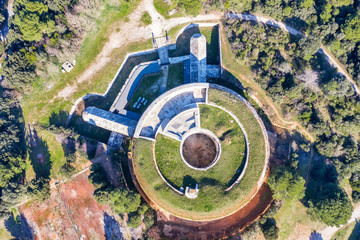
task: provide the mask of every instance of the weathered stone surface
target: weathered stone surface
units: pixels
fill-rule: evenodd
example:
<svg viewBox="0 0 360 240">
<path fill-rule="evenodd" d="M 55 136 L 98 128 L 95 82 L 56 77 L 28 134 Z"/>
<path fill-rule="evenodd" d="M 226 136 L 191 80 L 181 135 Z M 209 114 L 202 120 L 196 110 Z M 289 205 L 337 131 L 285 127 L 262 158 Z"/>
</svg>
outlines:
<svg viewBox="0 0 360 240">
<path fill-rule="evenodd" d="M 132 137 L 134 134 L 135 129 L 137 124 L 137 121 L 127 118 L 123 116 L 119 115 L 93 107 L 87 107 L 83 113 L 82 117 L 83 117 L 84 121 L 99 127 L 128 136 Z"/>
<path fill-rule="evenodd" d="M 207 54 L 206 47 L 206 38 L 202 35 L 198 33 L 192 36 L 190 40 L 190 83 L 202 82 L 206 83 L 206 74 L 207 62 L 206 58 Z"/>
</svg>

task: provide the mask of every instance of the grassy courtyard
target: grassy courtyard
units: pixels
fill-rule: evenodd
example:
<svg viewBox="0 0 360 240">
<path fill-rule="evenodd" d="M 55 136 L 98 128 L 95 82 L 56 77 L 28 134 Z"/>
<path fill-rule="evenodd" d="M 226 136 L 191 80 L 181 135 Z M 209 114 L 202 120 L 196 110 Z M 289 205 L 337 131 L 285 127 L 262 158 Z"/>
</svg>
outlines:
<svg viewBox="0 0 360 240">
<path fill-rule="evenodd" d="M 187 29 L 183 32 L 182 32 L 176 40 L 176 49 L 169 51 L 169 56 L 172 57 L 188 55 L 190 54 L 190 39 L 194 34 L 199 33 L 203 34 L 207 41 L 207 64 L 219 64 L 220 57 L 219 44 L 219 35 L 218 26 L 212 27 L 201 27 L 195 26 Z"/>
<path fill-rule="evenodd" d="M 152 75 L 147 75 L 142 78 L 139 84 L 128 103 L 126 107 L 127 110 L 139 113 L 143 113 L 150 104 L 160 95 L 159 90 L 160 90 L 163 78 L 167 76 L 163 71 L 158 74 Z M 166 81 L 166 91 L 178 86 L 182 85 L 184 82 L 183 63 L 176 64 L 172 64 L 168 66 L 169 68 Z M 142 104 L 140 108 L 134 107 L 134 105 L 140 97 L 144 97 L 147 101 L 146 105 Z"/>
<path fill-rule="evenodd" d="M 200 171 L 188 168 L 181 158 L 180 153 L 180 142 L 163 135 L 158 135 L 155 147 L 155 155 L 158 166 L 165 178 L 177 188 L 184 187 L 184 188 L 190 184 L 198 183 L 202 192 L 202 187 L 210 188 L 215 187 L 223 190 L 233 183 L 233 179 L 239 169 L 240 173 L 244 165 L 245 157 L 245 138 L 240 128 L 232 117 L 224 111 L 212 106 L 200 105 L 200 111 L 201 127 L 213 132 L 220 140 L 222 148 L 222 153 L 220 158 L 214 167 L 206 171 Z"/>
<path fill-rule="evenodd" d="M 142 139 L 136 139 L 134 143 L 133 156 L 133 162 L 134 169 L 138 182 L 149 197 L 164 209 L 176 215 L 196 220 L 212 219 L 223 216 L 232 212 L 244 205 L 248 199 L 252 196 L 254 188 L 256 187 L 264 166 L 265 152 L 265 144 L 261 129 L 255 118 L 243 103 L 223 92 L 213 89 L 209 89 L 209 101 L 213 102 L 233 112 L 243 124 L 247 132 L 251 143 L 250 147 L 250 155 L 249 164 L 243 179 L 230 192 L 225 192 L 223 183 L 229 183 L 230 172 L 234 173 L 234 171 L 220 165 L 221 160 L 209 171 L 208 176 L 202 178 L 186 169 L 185 164 L 181 168 L 182 161 L 179 152 L 179 142 L 172 141 L 160 135 L 156 143 Z M 196 199 L 190 200 L 183 196 L 179 195 L 169 188 L 162 180 L 158 174 L 154 166 L 152 150 L 156 146 L 155 150 L 157 158 L 161 157 L 167 160 L 162 166 L 158 163 L 161 170 L 165 176 L 173 182 L 182 186 L 185 176 L 187 180 L 192 178 L 197 180 L 201 185 L 201 179 L 204 184 L 200 189 L 199 195 Z M 222 120 L 225 124 L 219 128 L 216 124 L 218 118 L 217 113 L 203 108 L 202 113 L 211 116 L 210 120 L 204 120 L 201 127 L 208 128 L 220 136 L 228 127 L 226 123 L 229 118 L 224 116 Z M 222 158 L 227 154 L 232 155 L 230 145 L 228 150 L 223 150 L 228 146 L 223 146 Z M 215 182 L 211 177 L 217 175 L 218 178 Z M 212 120 L 214 127 L 208 125 Z M 211 170 L 218 173 L 212 175 Z M 175 175 L 170 176 L 172 171 Z M 252 150 L 251 146 L 256 146 Z M 240 150 L 240 155 L 244 152 Z M 216 171 L 217 166 L 220 171 Z M 173 170 L 170 166 L 177 169 Z"/>
</svg>

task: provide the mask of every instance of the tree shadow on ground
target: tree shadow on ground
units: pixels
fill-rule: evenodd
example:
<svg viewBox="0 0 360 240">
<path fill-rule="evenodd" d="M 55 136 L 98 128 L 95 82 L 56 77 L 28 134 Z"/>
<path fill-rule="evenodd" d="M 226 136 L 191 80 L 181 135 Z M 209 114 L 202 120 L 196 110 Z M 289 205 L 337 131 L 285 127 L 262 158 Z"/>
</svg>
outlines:
<svg viewBox="0 0 360 240">
<path fill-rule="evenodd" d="M 24 215 L 20 215 L 15 218 L 13 214 L 11 214 L 11 216 L 7 219 L 6 219 L 4 223 L 5 227 L 8 231 L 15 239 L 24 240 L 32 240 L 34 239 L 34 235 L 32 230 L 27 221 L 27 220 Z"/>
<path fill-rule="evenodd" d="M 318 233 L 315 231 L 313 231 L 310 236 L 309 239 L 310 240 L 323 240 L 323 239 L 320 233 Z"/>
<path fill-rule="evenodd" d="M 50 125 L 54 125 L 58 127 L 62 126 L 65 127 L 69 114 L 67 111 L 63 110 L 62 110 L 58 112 L 52 112 L 50 117 L 49 118 L 49 123 Z"/>
<path fill-rule="evenodd" d="M 353 240 L 360 239 L 360 219 L 358 220 L 357 220 L 354 228 L 351 234 L 348 239 L 349 240 Z"/>
<path fill-rule="evenodd" d="M 47 142 L 38 136 L 36 129 L 32 126 L 29 125 L 28 130 L 28 142 L 29 147 L 28 149 L 30 160 L 37 178 L 42 178 L 49 179 L 50 177 L 51 170 L 52 166 L 51 156 Z"/>
<path fill-rule="evenodd" d="M 220 182 L 218 180 L 211 178 L 210 178 L 205 177 L 201 179 L 199 183 L 202 186 L 216 186 L 220 185 Z"/>
<path fill-rule="evenodd" d="M 119 226 L 117 221 L 116 221 L 115 217 L 108 215 L 105 211 L 104 213 L 104 223 L 105 239 L 117 240 L 118 238 L 119 240 L 123 239 L 122 233 Z"/>
</svg>

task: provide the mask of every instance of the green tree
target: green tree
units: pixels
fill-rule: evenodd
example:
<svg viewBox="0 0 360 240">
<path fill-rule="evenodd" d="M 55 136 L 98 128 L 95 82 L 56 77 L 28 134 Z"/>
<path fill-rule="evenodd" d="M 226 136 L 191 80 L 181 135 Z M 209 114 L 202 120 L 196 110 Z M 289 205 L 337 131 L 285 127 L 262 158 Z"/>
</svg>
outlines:
<svg viewBox="0 0 360 240">
<path fill-rule="evenodd" d="M 314 5 L 314 0 L 303 0 L 300 2 L 300 6 L 303 8 L 308 8 Z"/>
<path fill-rule="evenodd" d="M 55 25 L 55 21 L 51 19 L 48 13 L 48 6 L 43 3 L 38 1 L 21 0 L 16 2 L 16 9 L 17 13 L 14 18 L 14 24 L 17 25 L 25 41 L 40 41 L 43 35 L 43 34 L 50 34 L 56 31 Z"/>
<path fill-rule="evenodd" d="M 34 179 L 30 182 L 27 185 L 27 193 L 31 196 L 36 198 L 41 201 L 43 201 L 49 198 L 50 196 L 50 184 L 49 179 L 41 178 L 37 178 L 39 179 Z"/>
<path fill-rule="evenodd" d="M 325 83 L 321 85 L 322 89 L 324 93 L 328 98 L 339 97 L 344 97 L 353 95 L 354 92 L 352 87 L 348 80 L 347 81 L 345 76 L 339 74 L 335 74 L 331 79 Z"/>
<path fill-rule="evenodd" d="M 244 0 L 240 1 L 236 0 L 228 0 L 224 2 L 224 4 L 225 8 L 237 11 L 238 12 L 245 12 L 251 10 L 252 6 L 252 1 L 250 0 Z"/>
<path fill-rule="evenodd" d="M 110 199 L 111 203 L 110 204 L 112 208 L 117 214 L 121 214 L 135 212 L 137 211 L 139 207 L 141 202 L 141 195 L 132 191 L 123 190 L 115 189 L 117 190 L 113 190 L 110 194 Z"/>
<path fill-rule="evenodd" d="M 308 213 L 314 217 L 320 220 L 324 223 L 330 226 L 336 226 L 338 227 L 343 224 L 346 224 L 350 218 L 353 211 L 353 207 L 349 198 L 346 193 L 335 184 L 333 183 L 329 183 L 320 187 L 315 195 L 315 199 L 308 201 L 309 207 Z"/>
<path fill-rule="evenodd" d="M 138 227 L 141 223 L 141 215 L 136 213 L 134 214 L 133 214 L 129 217 L 128 226 L 130 227 L 134 227 L 132 228 Z"/>
<path fill-rule="evenodd" d="M 270 177 L 268 180 L 268 183 L 273 193 L 274 199 L 279 200 L 285 200 L 302 199 L 305 195 L 305 181 L 302 177 L 298 175 L 293 173 L 284 167 L 279 167 Z"/>
<path fill-rule="evenodd" d="M 275 220 L 272 218 L 268 218 L 265 223 L 261 225 L 261 229 L 264 235 L 266 240 L 274 240 L 278 239 L 278 236 L 279 230 L 276 225 Z"/>
<path fill-rule="evenodd" d="M 345 39 L 352 41 L 359 42 L 360 40 L 360 16 L 358 15 L 354 15 L 349 17 L 348 17 L 343 28 L 343 32 L 345 35 Z"/>
<path fill-rule="evenodd" d="M 18 89 L 20 90 L 26 88 L 30 84 L 32 84 L 36 77 L 35 71 L 35 66 L 29 62 L 25 52 L 19 51 L 8 54 L 9 55 L 5 63 L 4 71 L 4 75 L 6 79 L 6 82 L 10 88 L 14 89 Z"/>
<path fill-rule="evenodd" d="M 56 12 L 63 11 L 64 11 L 65 7 L 69 6 L 71 4 L 71 0 L 45 0 L 49 8 L 50 9 Z"/>
</svg>

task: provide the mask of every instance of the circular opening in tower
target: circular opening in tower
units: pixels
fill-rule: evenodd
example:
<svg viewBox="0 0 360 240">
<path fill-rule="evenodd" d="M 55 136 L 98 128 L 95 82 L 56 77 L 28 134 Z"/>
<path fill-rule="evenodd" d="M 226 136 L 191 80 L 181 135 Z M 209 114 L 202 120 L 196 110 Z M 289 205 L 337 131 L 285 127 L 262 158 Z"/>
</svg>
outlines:
<svg viewBox="0 0 360 240">
<path fill-rule="evenodd" d="M 182 157 L 186 164 L 191 167 L 200 170 L 206 170 L 213 166 L 219 158 L 219 154 L 220 144 L 217 138 L 208 134 L 202 132 L 198 132 L 187 136 L 182 143 L 181 152 Z"/>
</svg>

